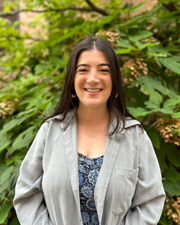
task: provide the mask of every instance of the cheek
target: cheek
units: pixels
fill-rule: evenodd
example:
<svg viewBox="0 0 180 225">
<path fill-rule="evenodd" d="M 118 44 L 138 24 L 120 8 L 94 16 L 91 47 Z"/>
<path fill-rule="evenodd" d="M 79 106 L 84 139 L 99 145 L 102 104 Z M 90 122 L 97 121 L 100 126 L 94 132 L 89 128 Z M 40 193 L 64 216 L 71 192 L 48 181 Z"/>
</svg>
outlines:
<svg viewBox="0 0 180 225">
<path fill-rule="evenodd" d="M 76 90 L 83 87 L 84 81 L 85 83 L 85 78 L 82 76 L 80 76 L 76 75 L 74 80 L 74 84 L 75 90 Z"/>
<path fill-rule="evenodd" d="M 108 89 L 112 91 L 112 81 L 111 77 L 107 77 L 106 84 L 108 88 Z"/>
</svg>

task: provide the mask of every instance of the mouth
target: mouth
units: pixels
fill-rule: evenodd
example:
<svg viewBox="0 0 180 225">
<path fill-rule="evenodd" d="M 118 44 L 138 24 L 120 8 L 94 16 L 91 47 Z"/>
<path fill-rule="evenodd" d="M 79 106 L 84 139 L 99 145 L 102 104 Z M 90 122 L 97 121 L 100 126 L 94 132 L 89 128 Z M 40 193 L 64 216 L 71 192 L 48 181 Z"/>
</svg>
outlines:
<svg viewBox="0 0 180 225">
<path fill-rule="evenodd" d="M 85 88 L 86 91 L 92 93 L 100 92 L 102 89 L 96 88 L 98 89 Z"/>
</svg>

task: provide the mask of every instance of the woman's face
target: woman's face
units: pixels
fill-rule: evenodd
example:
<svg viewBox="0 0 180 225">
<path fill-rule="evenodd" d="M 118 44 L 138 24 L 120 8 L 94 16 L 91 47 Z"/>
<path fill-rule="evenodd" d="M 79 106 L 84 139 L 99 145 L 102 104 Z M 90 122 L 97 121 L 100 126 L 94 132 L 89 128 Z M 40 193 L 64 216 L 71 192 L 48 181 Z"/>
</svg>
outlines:
<svg viewBox="0 0 180 225">
<path fill-rule="evenodd" d="M 81 53 L 78 59 L 76 68 L 76 72 L 74 82 L 75 91 L 79 100 L 79 108 L 83 107 L 92 108 L 97 108 L 102 107 L 107 108 L 107 102 L 111 94 L 112 88 L 112 84 L 111 73 L 108 60 L 105 54 L 102 52 L 98 50 L 93 50 L 89 51 L 85 51 Z"/>
</svg>

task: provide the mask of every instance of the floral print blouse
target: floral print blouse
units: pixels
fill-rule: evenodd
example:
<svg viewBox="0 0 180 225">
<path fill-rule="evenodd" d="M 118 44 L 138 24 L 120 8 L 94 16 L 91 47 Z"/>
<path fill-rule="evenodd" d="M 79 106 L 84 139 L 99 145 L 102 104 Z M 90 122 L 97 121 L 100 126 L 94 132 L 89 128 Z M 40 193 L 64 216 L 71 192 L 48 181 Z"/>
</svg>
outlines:
<svg viewBox="0 0 180 225">
<path fill-rule="evenodd" d="M 79 187 L 80 199 L 81 213 L 83 224 L 84 225 L 99 225 L 98 217 L 95 205 L 94 198 L 94 191 L 98 175 L 103 162 L 103 156 L 101 156 L 97 158 L 91 158 L 87 157 L 80 153 L 78 153 L 79 176 Z"/>
</svg>

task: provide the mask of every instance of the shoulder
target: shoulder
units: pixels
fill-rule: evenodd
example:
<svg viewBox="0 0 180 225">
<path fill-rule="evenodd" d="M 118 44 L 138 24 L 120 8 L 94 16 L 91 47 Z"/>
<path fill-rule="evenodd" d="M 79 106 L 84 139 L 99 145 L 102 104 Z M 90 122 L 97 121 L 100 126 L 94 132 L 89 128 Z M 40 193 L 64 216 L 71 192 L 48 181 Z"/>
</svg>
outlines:
<svg viewBox="0 0 180 225">
<path fill-rule="evenodd" d="M 136 127 L 140 127 L 141 125 L 141 123 L 137 120 L 133 119 L 129 117 L 126 117 L 125 120 L 125 129 L 135 128 Z"/>
<path fill-rule="evenodd" d="M 117 119 L 114 117 L 112 117 L 111 122 L 111 126 L 115 128 L 117 125 L 117 123 L 119 123 L 119 128 L 117 129 L 123 132 L 125 131 L 136 130 L 140 129 L 143 130 L 141 124 L 138 120 L 128 117 L 125 117 L 124 120 L 124 125 L 122 120 L 118 122 Z"/>
<path fill-rule="evenodd" d="M 123 125 L 123 121 L 120 121 L 119 124 L 119 128 L 117 132 L 113 134 L 114 138 L 120 139 L 124 138 L 126 139 L 127 137 L 129 141 L 132 140 L 135 142 L 139 142 L 141 138 L 141 136 L 145 133 L 146 133 L 141 125 L 141 124 L 138 120 L 130 118 L 131 117 L 125 117 L 124 120 L 124 127 Z M 110 131 L 114 130 L 117 124 L 117 121 L 115 117 L 111 122 L 111 129 Z M 122 136 L 123 134 L 123 138 Z"/>
<path fill-rule="evenodd" d="M 124 128 L 126 135 L 127 133 L 128 138 L 131 138 L 132 142 L 134 142 L 138 143 L 139 147 L 142 147 L 144 149 L 148 149 L 148 145 L 151 149 L 152 147 L 152 143 L 147 133 L 143 128 L 140 122 L 136 120 L 132 119 L 127 119 L 125 123 L 125 130 Z"/>
<path fill-rule="evenodd" d="M 48 126 L 45 124 L 49 124 L 49 126 L 54 126 L 58 125 L 59 126 L 64 130 L 70 125 L 68 124 L 71 124 L 75 115 L 76 115 L 76 110 L 72 110 L 70 111 L 69 111 L 64 119 L 63 120 L 63 115 L 61 114 L 59 114 L 53 117 L 48 118 L 42 125 L 43 126 Z"/>
</svg>

